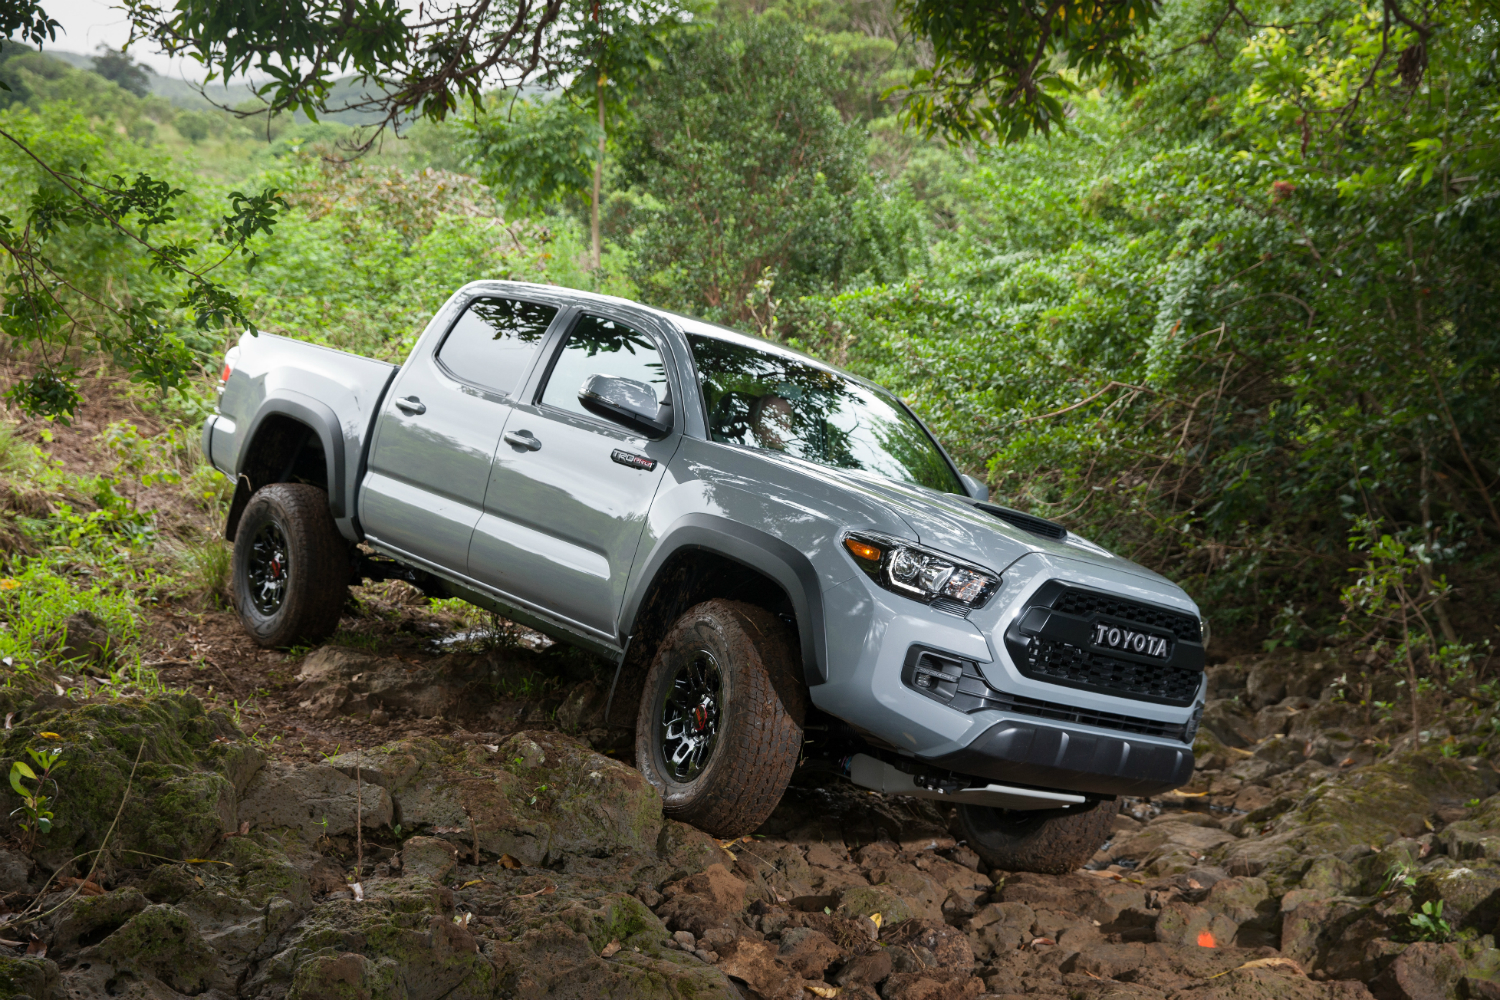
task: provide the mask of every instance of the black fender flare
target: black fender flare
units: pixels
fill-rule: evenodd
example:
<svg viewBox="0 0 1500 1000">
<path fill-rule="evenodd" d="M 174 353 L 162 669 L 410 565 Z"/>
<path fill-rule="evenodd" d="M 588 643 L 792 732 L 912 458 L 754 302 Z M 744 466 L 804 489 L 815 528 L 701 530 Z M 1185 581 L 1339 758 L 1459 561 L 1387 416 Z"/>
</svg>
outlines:
<svg viewBox="0 0 1500 1000">
<path fill-rule="evenodd" d="M 268 395 L 255 414 L 236 459 L 235 473 L 238 478 L 243 471 L 244 464 L 266 419 L 274 415 L 285 416 L 305 425 L 319 438 L 327 465 L 328 492 L 331 515 L 336 519 L 347 516 L 345 447 L 340 421 L 332 409 L 323 402 L 295 390 L 279 389 Z"/>
<path fill-rule="evenodd" d="M 773 580 L 787 593 L 797 619 L 805 681 L 810 686 L 828 681 L 823 602 L 819 577 L 807 556 L 787 542 L 767 532 L 722 517 L 704 513 L 688 513 L 672 523 L 656 543 L 626 597 L 621 616 L 621 635 L 630 636 L 646 596 L 668 560 L 685 549 L 703 550 L 741 564 Z"/>
</svg>

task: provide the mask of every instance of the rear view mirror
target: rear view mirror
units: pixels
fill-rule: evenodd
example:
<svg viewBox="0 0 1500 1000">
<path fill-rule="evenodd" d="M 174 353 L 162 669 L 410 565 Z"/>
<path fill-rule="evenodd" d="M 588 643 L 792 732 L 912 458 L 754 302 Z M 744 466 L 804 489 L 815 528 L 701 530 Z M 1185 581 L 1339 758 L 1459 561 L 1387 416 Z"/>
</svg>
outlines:
<svg viewBox="0 0 1500 1000">
<path fill-rule="evenodd" d="M 655 391 L 650 385 L 627 378 L 600 374 L 588 376 L 577 396 L 585 409 L 596 415 L 628 427 L 653 438 L 664 436 L 671 428 L 671 405 L 658 402 Z"/>
<path fill-rule="evenodd" d="M 989 501 L 989 491 L 987 485 L 967 474 L 960 474 L 963 486 L 971 498 L 981 502 Z"/>
</svg>

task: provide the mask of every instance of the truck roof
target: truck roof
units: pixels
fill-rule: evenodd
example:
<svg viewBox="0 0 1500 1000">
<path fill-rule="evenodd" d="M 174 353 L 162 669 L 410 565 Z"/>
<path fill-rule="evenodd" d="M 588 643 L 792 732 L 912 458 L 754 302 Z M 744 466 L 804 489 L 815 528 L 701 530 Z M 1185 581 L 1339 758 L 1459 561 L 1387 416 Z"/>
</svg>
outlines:
<svg viewBox="0 0 1500 1000">
<path fill-rule="evenodd" d="M 832 372 L 861 384 L 877 386 L 867 379 L 841 369 L 804 352 L 778 342 L 695 317 L 617 296 L 554 285 L 502 280 L 480 280 L 464 286 L 475 291 L 522 293 L 526 292 L 539 293 L 551 298 L 566 298 L 576 302 L 589 301 L 619 305 L 646 312 L 671 322 L 687 334 L 714 338 L 789 358 Z"/>
</svg>

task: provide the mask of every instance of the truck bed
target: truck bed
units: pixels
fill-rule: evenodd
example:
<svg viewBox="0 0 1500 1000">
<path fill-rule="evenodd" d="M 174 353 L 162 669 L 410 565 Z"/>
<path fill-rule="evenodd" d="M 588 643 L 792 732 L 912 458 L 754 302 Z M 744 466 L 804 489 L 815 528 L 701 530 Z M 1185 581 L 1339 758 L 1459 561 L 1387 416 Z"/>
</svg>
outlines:
<svg viewBox="0 0 1500 1000">
<path fill-rule="evenodd" d="M 255 439 L 268 422 L 283 417 L 314 429 L 315 437 L 305 443 L 311 458 L 320 450 L 333 517 L 344 535 L 354 541 L 360 536 L 355 519 L 357 486 L 374 419 L 399 366 L 307 342 L 264 333 L 257 336 L 243 335 L 231 356 L 232 372 L 222 392 L 218 415 L 206 422 L 203 438 L 204 453 L 215 468 L 238 481 L 236 500 L 247 476 L 256 486 L 257 470 L 247 468 L 246 443 Z"/>
</svg>

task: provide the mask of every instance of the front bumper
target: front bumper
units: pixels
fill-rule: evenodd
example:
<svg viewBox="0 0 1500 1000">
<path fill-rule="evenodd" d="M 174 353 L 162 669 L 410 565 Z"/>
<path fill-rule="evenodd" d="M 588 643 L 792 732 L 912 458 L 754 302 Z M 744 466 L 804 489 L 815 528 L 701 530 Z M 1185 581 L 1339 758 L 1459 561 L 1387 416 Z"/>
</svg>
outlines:
<svg viewBox="0 0 1500 1000">
<path fill-rule="evenodd" d="M 1004 623 L 1014 618 L 1042 583 L 1067 569 L 1047 561 L 1030 572 L 1006 571 L 1002 590 L 992 598 L 986 614 L 965 618 L 938 611 L 880 589 L 861 574 L 824 593 L 829 633 L 829 682 L 810 688 L 816 706 L 896 749 L 917 765 L 1013 784 L 1105 795 L 1150 795 L 1177 787 L 1189 781 L 1194 763 L 1190 743 L 1203 696 L 1202 685 L 1190 703 L 1173 705 L 1072 688 L 1021 674 L 1006 647 Z M 949 661 L 950 677 L 916 677 L 923 650 Z M 1076 583 L 1106 588 L 1117 582 L 1069 573 Z"/>
<path fill-rule="evenodd" d="M 930 765 L 960 773 L 1025 785 L 1107 795 L 1152 795 L 1179 787 L 1191 780 L 1195 757 L 1187 744 L 1172 746 L 1121 737 L 1008 720 L 995 724 L 963 749 L 925 761 Z"/>
</svg>

